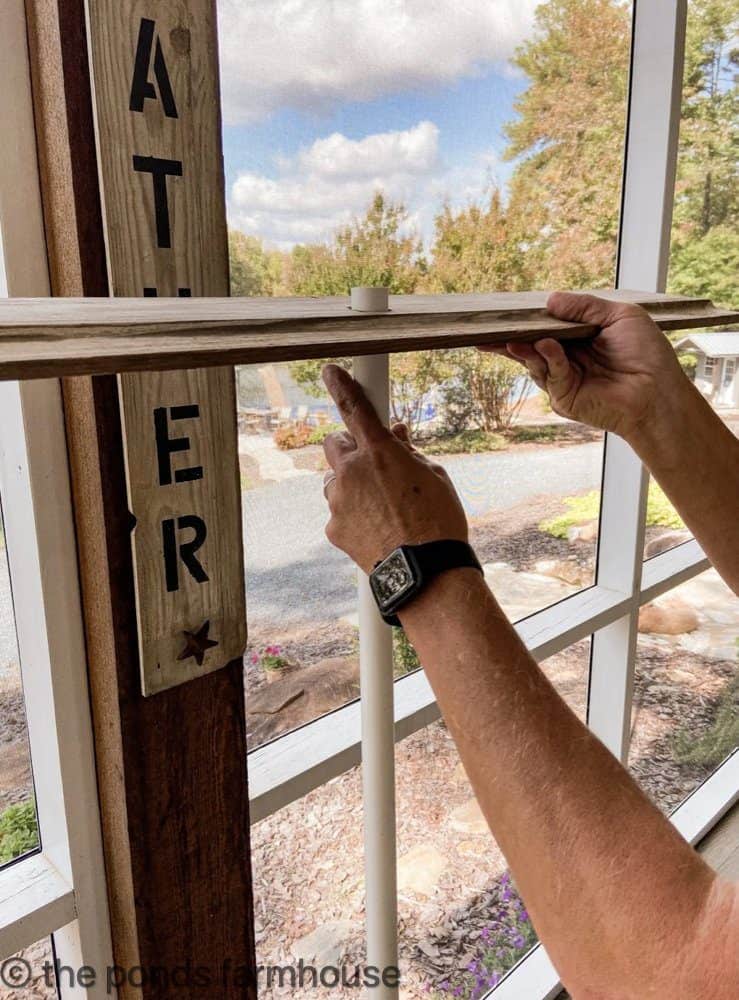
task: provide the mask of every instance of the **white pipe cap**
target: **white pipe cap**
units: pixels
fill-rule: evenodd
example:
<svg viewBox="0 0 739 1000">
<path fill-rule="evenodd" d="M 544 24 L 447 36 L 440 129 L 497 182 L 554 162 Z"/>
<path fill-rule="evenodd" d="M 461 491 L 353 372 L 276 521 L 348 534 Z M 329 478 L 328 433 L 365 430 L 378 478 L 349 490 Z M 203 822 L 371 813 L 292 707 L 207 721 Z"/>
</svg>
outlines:
<svg viewBox="0 0 739 1000">
<path fill-rule="evenodd" d="M 365 312 L 384 312 L 389 310 L 389 290 L 387 287 L 375 286 L 361 286 L 359 287 L 352 287 L 350 291 L 350 305 L 353 310 Z"/>
</svg>

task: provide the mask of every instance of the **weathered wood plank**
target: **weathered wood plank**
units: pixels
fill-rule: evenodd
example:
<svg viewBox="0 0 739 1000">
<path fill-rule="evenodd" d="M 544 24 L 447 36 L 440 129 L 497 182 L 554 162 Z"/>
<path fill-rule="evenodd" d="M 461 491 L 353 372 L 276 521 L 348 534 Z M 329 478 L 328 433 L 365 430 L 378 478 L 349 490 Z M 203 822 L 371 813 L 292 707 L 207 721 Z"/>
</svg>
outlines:
<svg viewBox="0 0 739 1000">
<path fill-rule="evenodd" d="M 393 296 L 389 312 L 380 314 L 352 313 L 345 298 L 144 299 L 8 300 L 0 303 L 0 378 L 32 378 L 74 374 L 161 370 L 365 354 L 499 343 L 508 340 L 534 340 L 546 335 L 562 339 L 590 337 L 597 331 L 592 325 L 568 323 L 548 315 L 545 308 L 547 292 L 435 296 Z M 709 300 L 654 293 L 599 291 L 605 297 L 642 304 L 663 330 L 686 329 L 727 324 L 739 320 L 739 312 L 717 308 Z"/>
<path fill-rule="evenodd" d="M 120 0 L 88 0 L 92 61 L 111 288 L 113 296 L 180 296 L 186 310 L 193 296 L 228 295 L 229 277 L 222 157 L 215 12 L 211 0 L 160 0 L 121 5 Z M 214 366 L 193 371 L 181 368 L 160 373 L 122 371 L 119 379 L 129 502 L 137 526 L 132 534 L 143 691 L 149 695 L 219 668 L 243 654 L 246 642 L 243 560 L 239 543 L 241 522 L 233 368 Z M 210 645 L 191 649 L 189 636 L 197 635 L 206 628 Z M 186 444 L 188 454 L 170 455 L 170 438 Z M 187 467 L 199 469 L 199 477 L 185 477 Z"/>
</svg>

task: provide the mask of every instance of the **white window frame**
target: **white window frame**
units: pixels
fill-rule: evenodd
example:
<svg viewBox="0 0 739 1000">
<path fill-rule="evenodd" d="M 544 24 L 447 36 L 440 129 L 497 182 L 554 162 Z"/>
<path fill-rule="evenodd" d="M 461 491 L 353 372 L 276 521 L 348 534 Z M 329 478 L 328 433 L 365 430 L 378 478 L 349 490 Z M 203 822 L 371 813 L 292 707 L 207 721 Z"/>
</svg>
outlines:
<svg viewBox="0 0 739 1000">
<path fill-rule="evenodd" d="M 100 969 L 112 962 L 84 653 L 84 643 L 60 390 L 56 380 L 0 386 L 0 485 L 3 497 L 42 844 L 41 851 L 0 870 L 0 957 L 53 933 L 59 959 L 75 968 L 86 963 Z M 710 567 L 698 543 L 693 540 L 643 563 L 647 476 L 636 457 L 619 439 L 606 438 L 596 584 L 515 624 L 533 657 L 540 661 L 592 634 L 588 723 L 621 760 L 627 755 L 639 607 Z M 619 287 L 664 289 L 672 207 L 687 0 L 635 0 L 625 174 L 618 261 Z M 19 138 L 0 162 L 0 192 L 14 192 L 2 201 L 10 291 L 18 296 L 49 294 L 36 160 L 23 0 L 5 0 L 0 13 L 0 66 L 15 100 L 0 107 L 0 133 Z M 251 752 L 248 759 L 252 820 L 254 824 L 360 762 L 360 705 L 355 701 Z M 738 799 L 739 754 L 734 754 L 673 814 L 672 821 L 688 841 L 695 844 Z M 398 741 L 439 718 L 439 710 L 422 670 L 394 684 L 394 737 Z M 560 991 L 560 982 L 542 946 L 537 946 L 494 988 L 495 997 L 550 998 Z M 85 997 L 104 995 L 92 988 Z"/>
<path fill-rule="evenodd" d="M 61 391 L 59 380 L 0 383 L 0 484 L 41 848 L 0 869 L 0 960 L 53 934 L 55 957 L 61 965 L 77 970 L 86 964 L 99 972 L 96 986 L 63 988 L 63 997 L 107 998 L 104 969 L 113 964 L 86 666 L 85 644 Z M 0 63 L 4 92 L 13 98 L 0 103 L 0 134 L 7 138 L 0 159 L 0 193 L 5 277 L 9 294 L 16 296 L 48 296 L 49 281 L 37 162 L 24 5 L 22 0 L 4 0 L 0 12 Z"/>
</svg>

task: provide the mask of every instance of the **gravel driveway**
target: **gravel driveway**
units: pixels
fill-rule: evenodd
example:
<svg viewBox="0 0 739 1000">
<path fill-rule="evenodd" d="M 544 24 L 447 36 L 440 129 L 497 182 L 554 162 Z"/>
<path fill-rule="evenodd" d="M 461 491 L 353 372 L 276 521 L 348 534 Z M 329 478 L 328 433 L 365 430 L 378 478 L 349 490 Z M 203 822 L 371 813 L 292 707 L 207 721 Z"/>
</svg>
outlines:
<svg viewBox="0 0 739 1000">
<path fill-rule="evenodd" d="M 303 475 L 244 493 L 244 520 L 248 613 L 251 623 L 303 624 L 338 618 L 356 611 L 355 571 L 349 560 L 328 544 L 323 533 L 328 513 L 322 493 L 322 475 Z M 469 516 L 476 517 L 513 506 L 535 495 L 567 496 L 600 487 L 602 456 L 602 443 L 597 442 L 567 447 L 548 447 L 536 450 L 496 452 L 478 455 L 445 456 L 440 459 L 455 482 Z"/>
</svg>

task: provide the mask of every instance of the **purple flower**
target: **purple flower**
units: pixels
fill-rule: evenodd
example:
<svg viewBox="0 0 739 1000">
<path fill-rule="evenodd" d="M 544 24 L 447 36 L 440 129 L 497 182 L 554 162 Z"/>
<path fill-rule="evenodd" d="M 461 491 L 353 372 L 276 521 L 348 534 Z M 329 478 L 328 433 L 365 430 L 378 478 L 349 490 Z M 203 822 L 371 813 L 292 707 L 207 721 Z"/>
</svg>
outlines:
<svg viewBox="0 0 739 1000">
<path fill-rule="evenodd" d="M 523 947 L 525 942 L 524 937 L 520 934 L 513 937 L 512 942 L 513 946 L 518 949 Z"/>
<path fill-rule="evenodd" d="M 522 921 L 527 922 L 529 921 L 529 917 L 528 913 L 525 909 L 520 912 L 520 917 Z"/>
<path fill-rule="evenodd" d="M 512 897 L 511 889 L 506 886 L 502 894 L 502 898 L 504 902 L 509 902 Z"/>
</svg>

